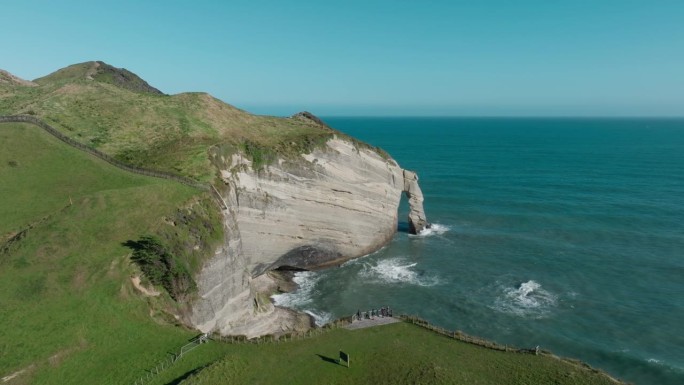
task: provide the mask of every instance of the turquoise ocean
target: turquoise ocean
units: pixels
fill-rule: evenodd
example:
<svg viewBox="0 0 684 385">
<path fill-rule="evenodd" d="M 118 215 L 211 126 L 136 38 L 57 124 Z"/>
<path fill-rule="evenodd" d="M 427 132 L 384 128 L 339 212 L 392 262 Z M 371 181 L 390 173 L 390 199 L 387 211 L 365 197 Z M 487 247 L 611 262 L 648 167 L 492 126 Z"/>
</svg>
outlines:
<svg viewBox="0 0 684 385">
<path fill-rule="evenodd" d="M 435 226 L 417 237 L 407 234 L 407 204 L 402 201 L 399 230 L 392 242 L 380 251 L 328 270 L 297 273 L 298 291 L 273 297 L 277 304 L 309 312 L 320 322 L 388 305 L 398 312 L 417 315 L 437 325 L 519 347 L 540 347 L 560 355 L 580 359 L 617 377 L 636 384 L 684 384 L 684 119 L 428 118 L 329 118 L 323 119 L 333 127 L 388 151 L 404 168 L 418 171 L 427 217 Z"/>
</svg>

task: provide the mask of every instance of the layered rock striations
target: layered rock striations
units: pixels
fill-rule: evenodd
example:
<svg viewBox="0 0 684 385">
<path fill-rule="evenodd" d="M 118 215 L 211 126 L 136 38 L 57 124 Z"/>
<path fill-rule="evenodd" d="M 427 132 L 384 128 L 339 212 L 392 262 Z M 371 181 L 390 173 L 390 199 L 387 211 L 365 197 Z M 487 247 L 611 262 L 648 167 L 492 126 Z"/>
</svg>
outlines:
<svg viewBox="0 0 684 385">
<path fill-rule="evenodd" d="M 261 335 L 307 329 L 311 325 L 308 317 L 290 310 L 278 308 L 269 303 L 260 304 L 258 298 L 258 282 L 250 275 L 242 249 L 241 233 L 238 228 L 237 199 L 235 186 L 233 185 L 224 192 L 224 199 L 228 207 L 223 210 L 225 237 L 224 243 L 204 266 L 196 280 L 200 297 L 193 304 L 188 323 L 205 332 L 213 331 L 228 335 L 244 335 L 250 338 Z"/>
<path fill-rule="evenodd" d="M 225 186 L 223 194 L 229 209 L 224 211 L 227 243 L 204 268 L 198 278 L 200 298 L 193 305 L 191 323 L 203 331 L 217 330 L 225 334 L 243 334 L 252 335 L 287 331 L 302 327 L 302 319 L 281 309 L 259 305 L 255 279 L 274 269 L 309 270 L 337 264 L 372 252 L 382 247 L 392 238 L 397 228 L 398 208 L 402 193 L 406 192 L 411 209 L 409 220 L 411 231 L 418 232 L 428 225 L 422 205 L 423 199 L 416 174 L 402 169 L 394 160 L 386 158 L 367 148 L 360 148 L 350 141 L 334 138 L 326 146 L 294 160 L 279 159 L 265 168 L 255 171 L 250 160 L 238 153 L 220 161 L 224 166 L 220 174 Z"/>
<path fill-rule="evenodd" d="M 403 170 L 404 191 L 409 201 L 409 206 L 410 210 L 408 219 L 409 227 L 409 232 L 413 234 L 417 234 L 430 226 L 425 214 L 423 206 L 424 198 L 418 182 L 418 176 L 414 171 Z"/>
<path fill-rule="evenodd" d="M 253 275 L 259 275 L 266 271 L 282 267 L 306 270 L 342 262 L 348 259 L 367 254 L 383 246 L 394 234 L 397 224 L 397 209 L 403 187 L 402 169 L 394 162 L 385 160 L 370 150 L 358 150 L 352 143 L 336 139 L 328 142 L 327 148 L 303 156 L 298 162 L 284 161 L 255 174 L 248 166 L 250 161 L 235 155 L 232 166 L 241 171 L 223 170 L 222 175 L 225 181 L 234 181 L 238 188 L 238 215 L 245 258 Z"/>
</svg>

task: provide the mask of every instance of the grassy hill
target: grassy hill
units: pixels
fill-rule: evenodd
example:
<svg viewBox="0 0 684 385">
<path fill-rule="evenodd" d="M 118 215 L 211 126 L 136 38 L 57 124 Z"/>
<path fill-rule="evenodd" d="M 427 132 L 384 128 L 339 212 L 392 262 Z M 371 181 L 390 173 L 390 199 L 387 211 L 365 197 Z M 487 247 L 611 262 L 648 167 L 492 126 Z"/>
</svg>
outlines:
<svg viewBox="0 0 684 385">
<path fill-rule="evenodd" d="M 208 149 L 213 148 L 223 154 L 234 152 L 234 148 L 249 148 L 258 152 L 278 153 L 287 156 L 297 155 L 325 142 L 334 132 L 312 120 L 303 118 L 281 118 L 253 115 L 229 105 L 205 93 L 184 93 L 170 96 L 163 94 L 129 71 L 116 68 L 101 62 L 87 62 L 70 66 L 47 76 L 35 80 L 35 84 L 26 84 L 16 81 L 0 82 L 0 115 L 29 114 L 40 118 L 73 138 L 130 164 L 177 173 L 204 181 L 211 181 L 216 173 L 209 160 Z"/>
<path fill-rule="evenodd" d="M 0 246 L 22 230 L 29 229 L 21 240 L 0 251 L 0 377 L 25 369 L 12 383 L 50 384 L 83 383 L 123 384 L 164 355 L 165 351 L 175 349 L 194 334 L 165 320 L 169 318 L 164 309 L 174 305 L 166 296 L 143 298 L 132 286 L 130 276 L 138 273 L 129 258 L 131 250 L 122 244 L 143 234 L 165 231 L 164 218 L 173 216 L 179 208 L 205 198 L 195 190 L 174 182 L 130 174 L 66 145 L 33 125 L 2 123 L 0 130 Z"/>
</svg>

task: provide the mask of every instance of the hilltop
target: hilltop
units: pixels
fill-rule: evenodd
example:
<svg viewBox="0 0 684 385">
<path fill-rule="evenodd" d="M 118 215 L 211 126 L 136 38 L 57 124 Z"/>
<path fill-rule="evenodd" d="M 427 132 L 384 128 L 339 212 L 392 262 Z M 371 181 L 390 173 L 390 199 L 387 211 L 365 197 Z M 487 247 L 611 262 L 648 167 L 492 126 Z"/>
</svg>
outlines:
<svg viewBox="0 0 684 385">
<path fill-rule="evenodd" d="M 315 119 L 298 118 L 284 118 L 252 115 L 202 92 L 194 92 L 166 95 L 130 71 L 97 61 L 72 65 L 30 82 L 23 81 L 6 72 L 0 80 L 0 115 L 26 114 L 35 116 L 53 125 L 75 140 L 93 147 L 129 164 L 173 172 L 200 180 L 209 181 L 215 176 L 206 151 L 213 146 L 220 146 L 223 153 L 231 153 L 236 149 L 249 147 L 252 152 L 282 154 L 289 156 L 297 155 L 323 143 L 333 135 L 333 131 Z"/>
<path fill-rule="evenodd" d="M 144 80 L 135 74 L 123 68 L 117 68 L 101 61 L 92 61 L 83 63 L 75 64 L 56 71 L 46 76 L 34 80 L 34 82 L 40 85 L 47 85 L 60 83 L 73 82 L 81 80 L 91 80 L 115 85 L 119 87 L 133 92 L 163 95 L 161 91 L 151 86 Z"/>
<path fill-rule="evenodd" d="M 0 85 L 11 86 L 21 86 L 28 87 L 37 86 L 37 84 L 20 78 L 4 70 L 0 70 Z"/>
</svg>

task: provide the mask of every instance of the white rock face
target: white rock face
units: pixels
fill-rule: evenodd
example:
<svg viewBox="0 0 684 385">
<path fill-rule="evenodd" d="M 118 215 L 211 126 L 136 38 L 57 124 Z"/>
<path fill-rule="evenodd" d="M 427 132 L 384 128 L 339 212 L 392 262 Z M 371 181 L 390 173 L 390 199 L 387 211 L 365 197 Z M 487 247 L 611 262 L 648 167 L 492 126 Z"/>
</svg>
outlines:
<svg viewBox="0 0 684 385">
<path fill-rule="evenodd" d="M 348 259 L 367 254 L 383 246 L 395 233 L 397 226 L 397 209 L 403 188 L 403 170 L 392 161 L 384 159 L 370 150 L 357 150 L 351 143 L 340 140 L 330 140 L 326 151 L 316 151 L 303 157 L 295 164 L 283 162 L 278 166 L 272 166 L 260 172 L 244 171 L 232 174 L 227 170 L 221 172 L 225 181 L 235 180 L 239 187 L 237 194 L 238 204 L 237 216 L 242 240 L 242 250 L 250 271 L 255 276 L 272 269 L 285 266 L 307 269 L 338 263 Z M 236 156 L 234 163 L 247 162 Z"/>
<path fill-rule="evenodd" d="M 408 224 L 409 222 L 409 233 L 416 234 L 431 226 L 427 220 L 423 207 L 424 198 L 418 182 L 418 176 L 414 171 L 403 170 L 404 184 L 404 191 L 409 200 L 409 206 L 410 208 Z"/>
<path fill-rule="evenodd" d="M 224 211 L 227 238 L 224 246 L 205 266 L 197 279 L 200 297 L 193 305 L 191 323 L 203 331 L 218 330 L 225 334 L 254 334 L 292 330 L 301 327 L 302 321 L 295 316 L 283 314 L 284 309 L 256 309 L 255 292 L 251 280 L 270 270 L 282 267 L 312 269 L 341 263 L 346 260 L 368 254 L 382 247 L 392 238 L 397 228 L 397 212 L 402 192 L 406 191 L 411 205 L 411 226 L 419 231 L 427 225 L 422 206 L 422 197 L 415 173 L 402 170 L 393 160 L 384 158 L 369 149 L 359 149 L 347 140 L 331 139 L 324 150 L 317 150 L 294 162 L 283 160 L 258 172 L 252 171 L 250 161 L 239 155 L 232 156 L 231 166 L 220 172 L 228 190 L 225 200 L 230 209 Z"/>
</svg>

